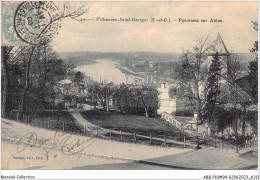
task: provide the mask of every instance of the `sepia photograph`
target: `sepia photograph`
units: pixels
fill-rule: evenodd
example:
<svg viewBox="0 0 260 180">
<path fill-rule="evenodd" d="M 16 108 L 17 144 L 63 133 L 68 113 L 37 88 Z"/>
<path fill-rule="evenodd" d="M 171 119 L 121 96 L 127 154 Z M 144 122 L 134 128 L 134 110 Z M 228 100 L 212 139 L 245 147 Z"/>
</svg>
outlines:
<svg viewBox="0 0 260 180">
<path fill-rule="evenodd" d="M 219 2 L 201 1 L 150 1 L 119 1 L 115 2 L 101 1 L 1 1 L 1 170 L 170 170 L 172 179 L 176 178 L 174 172 L 180 170 L 206 170 L 199 177 L 203 179 L 259 179 L 258 166 L 258 1 L 223 1 Z M 206 173 L 208 170 L 254 170 L 240 174 L 230 171 L 230 175 Z M 4 179 L 16 178 L 31 179 L 38 178 L 28 175 L 0 175 Z M 189 171 L 182 171 L 184 178 L 193 178 Z"/>
</svg>

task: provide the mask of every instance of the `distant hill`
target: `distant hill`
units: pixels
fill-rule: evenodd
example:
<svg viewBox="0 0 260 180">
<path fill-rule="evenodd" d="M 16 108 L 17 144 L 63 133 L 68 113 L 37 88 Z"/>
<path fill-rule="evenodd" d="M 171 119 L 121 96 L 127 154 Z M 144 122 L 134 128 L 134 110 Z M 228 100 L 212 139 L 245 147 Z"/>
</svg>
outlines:
<svg viewBox="0 0 260 180">
<path fill-rule="evenodd" d="M 134 60 L 132 61 L 139 60 L 160 61 L 173 61 L 178 60 L 181 55 L 182 54 L 170 53 L 148 52 L 60 52 L 60 57 L 66 60 L 66 59 L 75 58 L 80 58 L 78 59 L 86 58 L 94 60 L 99 59 L 105 59 L 103 58 L 112 59 L 117 61 Z"/>
<path fill-rule="evenodd" d="M 85 51 L 87 52 L 61 52 L 59 53 L 60 57 L 67 61 L 69 60 L 73 60 L 73 62 L 77 65 L 92 63 L 97 59 L 112 59 L 118 61 L 126 61 L 124 60 L 139 61 L 143 60 L 146 61 L 152 61 L 163 62 L 168 61 L 166 62 L 173 61 L 179 61 L 182 54 L 176 53 L 170 53 L 150 52 L 91 52 Z M 244 63 L 246 63 L 255 59 L 254 55 L 250 53 L 232 53 L 238 56 L 240 60 Z"/>
</svg>

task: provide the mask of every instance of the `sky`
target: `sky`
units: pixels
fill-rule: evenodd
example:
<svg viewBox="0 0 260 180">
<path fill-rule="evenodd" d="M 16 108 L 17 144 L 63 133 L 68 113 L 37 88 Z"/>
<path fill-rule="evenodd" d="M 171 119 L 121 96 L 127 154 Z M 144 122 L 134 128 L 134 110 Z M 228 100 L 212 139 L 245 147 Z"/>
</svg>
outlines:
<svg viewBox="0 0 260 180">
<path fill-rule="evenodd" d="M 81 18 L 94 19 L 81 23 L 70 18 L 62 19 L 61 24 L 61 28 L 58 35 L 53 39 L 52 44 L 55 50 L 59 52 L 74 52 L 85 51 L 108 52 L 126 52 L 143 51 L 179 53 L 192 48 L 195 44 L 195 38 L 209 35 L 210 39 L 214 40 L 219 32 L 227 48 L 231 52 L 243 52 L 248 53 L 254 42 L 257 38 L 257 33 L 253 28 L 251 21 L 257 21 L 257 2 L 88 2 L 89 12 Z M 148 19 L 148 22 L 118 22 L 96 21 L 97 17 L 109 19 L 114 18 L 138 18 Z M 206 19 L 208 22 L 179 22 L 179 18 L 186 19 Z M 150 23 L 151 18 L 159 19 L 163 18 L 171 19 L 172 23 L 156 22 Z M 208 21 L 212 18 L 224 21 L 219 23 L 212 23 Z M 78 2 L 72 2 L 75 9 L 78 5 Z M 63 4 L 60 2 L 55 2 L 59 7 Z"/>
</svg>

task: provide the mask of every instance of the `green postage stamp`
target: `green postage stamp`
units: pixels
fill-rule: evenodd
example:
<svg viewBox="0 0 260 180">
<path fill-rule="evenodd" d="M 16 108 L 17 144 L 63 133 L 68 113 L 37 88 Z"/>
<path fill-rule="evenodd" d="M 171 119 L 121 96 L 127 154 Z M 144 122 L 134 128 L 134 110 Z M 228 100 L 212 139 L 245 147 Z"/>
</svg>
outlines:
<svg viewBox="0 0 260 180">
<path fill-rule="evenodd" d="M 20 46 L 24 46 L 29 45 L 29 44 L 21 40 L 17 35 L 15 31 L 14 24 L 14 15 L 17 8 L 21 3 L 17 2 L 2 2 L 2 45 L 9 46 L 14 46 L 12 45 Z"/>
</svg>

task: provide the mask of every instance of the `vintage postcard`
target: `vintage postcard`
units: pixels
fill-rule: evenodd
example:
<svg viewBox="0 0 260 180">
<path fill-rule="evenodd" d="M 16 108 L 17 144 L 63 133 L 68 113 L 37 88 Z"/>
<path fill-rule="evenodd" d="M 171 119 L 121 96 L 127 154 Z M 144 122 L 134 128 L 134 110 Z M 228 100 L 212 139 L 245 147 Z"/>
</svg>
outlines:
<svg viewBox="0 0 260 180">
<path fill-rule="evenodd" d="M 1 1 L 1 170 L 170 170 L 172 179 L 177 178 L 173 172 L 180 170 L 206 170 L 196 178 L 207 179 L 259 179 L 258 168 L 258 3 L 254 1 L 233 1 L 211 2 L 207 1 L 185 2 L 175 1 L 165 2 L 135 2 L 37 1 Z M 214 173 L 206 173 L 211 170 L 253 170 L 238 174 L 230 172 L 232 174 Z M 37 178 L 31 175 L 16 177 L 1 174 L 1 178 Z M 183 173 L 182 178 L 194 178 L 190 173 Z"/>
</svg>

